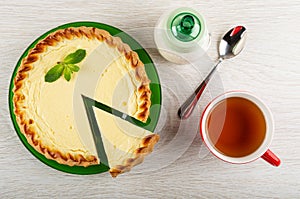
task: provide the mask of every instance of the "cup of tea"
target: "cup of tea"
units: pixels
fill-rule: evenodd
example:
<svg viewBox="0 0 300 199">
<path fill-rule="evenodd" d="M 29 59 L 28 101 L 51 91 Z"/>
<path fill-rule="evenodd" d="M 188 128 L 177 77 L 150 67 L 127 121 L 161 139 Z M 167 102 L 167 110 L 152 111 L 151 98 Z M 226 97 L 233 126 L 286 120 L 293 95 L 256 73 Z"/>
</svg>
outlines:
<svg viewBox="0 0 300 199">
<path fill-rule="evenodd" d="M 274 124 L 272 115 L 268 107 L 259 99 L 251 93 L 243 91 L 232 91 L 223 94 L 217 97 L 209 103 L 202 114 L 200 121 L 200 133 L 203 141 L 211 152 L 217 157 L 222 160 L 230 163 L 241 164 L 251 162 L 261 157 L 262 158 L 273 166 L 280 166 L 280 159 L 269 149 L 272 139 L 274 131 Z"/>
</svg>

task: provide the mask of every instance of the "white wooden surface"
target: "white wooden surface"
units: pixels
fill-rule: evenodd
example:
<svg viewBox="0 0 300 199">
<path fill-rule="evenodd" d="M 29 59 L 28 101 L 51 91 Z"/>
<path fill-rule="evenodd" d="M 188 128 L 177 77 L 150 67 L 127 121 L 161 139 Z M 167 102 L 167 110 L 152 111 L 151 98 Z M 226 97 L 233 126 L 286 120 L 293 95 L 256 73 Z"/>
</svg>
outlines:
<svg viewBox="0 0 300 199">
<path fill-rule="evenodd" d="M 243 1 L 225 0 L 197 1 L 172 1 L 168 0 L 152 1 L 129 1 L 116 0 L 96 1 L 66 0 L 42 1 L 0 0 L 0 130 L 0 198 L 140 198 L 244 198 L 300 198 L 300 192 L 300 79 L 300 35 L 300 2 L 296 0 L 264 0 Z M 264 100 L 273 112 L 276 130 L 271 148 L 282 160 L 282 164 L 279 168 L 275 168 L 260 160 L 244 165 L 233 165 L 225 163 L 208 154 L 202 143 L 198 134 L 187 151 L 174 162 L 166 167 L 150 172 L 141 173 L 133 172 L 125 174 L 113 180 L 107 173 L 85 176 L 73 175 L 60 172 L 48 167 L 32 156 L 23 146 L 12 127 L 8 111 L 8 87 L 11 74 L 18 59 L 24 50 L 33 40 L 46 31 L 63 23 L 86 20 L 106 23 L 127 31 L 137 28 L 154 27 L 159 16 L 167 10 L 179 6 L 189 6 L 193 7 L 206 16 L 209 29 L 212 34 L 212 43 L 209 53 L 211 60 L 215 60 L 217 56 L 216 46 L 221 34 L 233 25 L 240 24 L 247 26 L 249 33 L 246 49 L 239 57 L 222 63 L 218 74 L 221 79 L 224 91 L 239 89 L 251 91 Z M 158 69 L 162 73 L 161 78 L 165 85 L 177 82 L 164 73 L 165 68 L 162 63 Z M 166 62 L 154 50 L 149 52 L 155 62 L 163 63 L 168 67 Z M 169 105 L 167 111 L 174 112 L 178 105 L 172 101 L 171 94 L 168 99 L 164 99 Z M 131 35 L 142 41 L 151 37 L 152 33 L 148 32 L 140 35 Z M 167 128 L 164 133 L 172 134 L 177 122 L 171 119 L 170 123 L 174 128 Z M 207 92 L 199 105 L 201 111 L 209 99 Z M 175 67 L 178 71 L 188 75 L 190 68 Z"/>
</svg>

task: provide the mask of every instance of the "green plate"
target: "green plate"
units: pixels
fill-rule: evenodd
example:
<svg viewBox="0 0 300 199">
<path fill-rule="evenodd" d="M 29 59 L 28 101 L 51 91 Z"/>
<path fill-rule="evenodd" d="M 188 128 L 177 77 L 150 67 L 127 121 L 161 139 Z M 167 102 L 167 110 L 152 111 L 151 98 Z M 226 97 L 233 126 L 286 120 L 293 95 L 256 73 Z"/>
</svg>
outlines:
<svg viewBox="0 0 300 199">
<path fill-rule="evenodd" d="M 137 52 L 141 60 L 145 64 L 145 68 L 148 76 L 151 81 L 150 88 L 152 92 L 151 100 L 152 104 L 151 107 L 156 105 L 154 109 L 150 109 L 150 122 L 147 126 L 147 130 L 154 131 L 158 121 L 160 113 L 161 97 L 161 89 L 158 75 L 155 67 L 152 60 L 149 55 L 141 45 L 130 36 L 124 32 L 112 26 L 100 23 L 92 22 L 73 22 L 75 23 L 70 23 L 59 26 L 45 33 L 34 41 L 25 51 L 20 58 L 13 72 L 11 79 L 9 90 L 9 101 L 10 115 L 15 129 L 20 139 L 27 149 L 38 159 L 47 165 L 55 169 L 65 172 L 75 174 L 93 174 L 105 172 L 109 170 L 107 166 L 103 164 L 90 166 L 86 167 L 76 166 L 69 166 L 60 164 L 53 160 L 48 159 L 33 148 L 27 141 L 26 137 L 22 134 L 16 121 L 16 118 L 14 113 L 13 96 L 14 95 L 13 90 L 14 85 L 13 81 L 15 77 L 22 60 L 26 57 L 30 49 L 32 49 L 39 41 L 43 39 L 49 34 L 59 29 L 63 29 L 71 27 L 81 27 L 79 26 L 93 27 L 106 30 L 112 35 L 116 35 L 121 38 L 123 42 L 128 44 L 136 52 Z"/>
</svg>

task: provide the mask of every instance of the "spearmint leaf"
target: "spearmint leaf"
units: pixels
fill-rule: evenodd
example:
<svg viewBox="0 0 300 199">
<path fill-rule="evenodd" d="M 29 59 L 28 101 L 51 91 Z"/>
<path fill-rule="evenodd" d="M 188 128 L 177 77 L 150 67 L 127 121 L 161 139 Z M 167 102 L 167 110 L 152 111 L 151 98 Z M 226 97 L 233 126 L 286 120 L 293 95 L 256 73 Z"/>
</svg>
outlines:
<svg viewBox="0 0 300 199">
<path fill-rule="evenodd" d="M 63 62 L 67 64 L 76 64 L 80 62 L 85 58 L 86 54 L 86 50 L 80 49 L 79 49 L 73 53 L 69 54 L 68 56 L 64 58 Z"/>
<path fill-rule="evenodd" d="M 48 71 L 45 76 L 45 82 L 53 82 L 57 80 L 61 76 L 63 72 L 65 67 L 64 66 L 63 64 L 57 64 Z"/>
<path fill-rule="evenodd" d="M 72 64 L 68 64 L 67 67 L 73 72 L 78 72 L 80 70 L 79 66 Z"/>
<path fill-rule="evenodd" d="M 65 67 L 64 70 L 64 78 L 68 81 L 70 81 L 72 72 L 68 67 Z"/>
</svg>

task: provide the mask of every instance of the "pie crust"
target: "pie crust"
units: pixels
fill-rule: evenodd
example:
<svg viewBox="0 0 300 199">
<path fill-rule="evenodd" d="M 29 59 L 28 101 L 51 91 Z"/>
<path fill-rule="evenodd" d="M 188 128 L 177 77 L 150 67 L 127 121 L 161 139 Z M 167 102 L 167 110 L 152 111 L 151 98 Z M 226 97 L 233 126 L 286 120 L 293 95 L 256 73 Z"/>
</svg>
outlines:
<svg viewBox="0 0 300 199">
<path fill-rule="evenodd" d="M 56 45 L 64 40 L 70 40 L 75 37 L 85 37 L 89 39 L 96 39 L 100 41 L 105 42 L 110 46 L 118 49 L 121 54 L 125 55 L 126 59 L 130 61 L 131 66 L 135 71 L 136 79 L 141 83 L 138 89 L 138 112 L 134 117 L 139 120 L 145 122 L 149 115 L 149 111 L 151 104 L 151 91 L 149 85 L 150 82 L 145 71 L 144 65 L 139 58 L 137 53 L 131 50 L 131 48 L 118 37 L 114 37 L 104 30 L 91 27 L 83 27 L 69 28 L 58 30 L 53 33 L 49 34 L 46 38 L 39 41 L 34 48 L 30 50 L 28 54 L 22 61 L 14 79 L 14 86 L 13 90 L 14 94 L 13 99 L 15 116 L 21 132 L 25 135 L 29 144 L 35 148 L 39 153 L 43 154 L 46 158 L 54 160 L 61 164 L 65 164 L 71 166 L 82 166 L 86 167 L 90 165 L 100 164 L 97 156 L 90 155 L 85 157 L 80 154 L 74 154 L 68 153 L 64 154 L 59 151 L 43 144 L 39 138 L 38 134 L 35 130 L 35 121 L 25 113 L 26 105 L 24 102 L 25 96 L 22 90 L 25 82 L 28 77 L 28 72 L 33 68 L 32 64 L 38 60 L 40 55 L 47 50 L 47 47 Z M 136 149 L 135 152 L 134 158 L 129 158 L 123 162 L 123 165 L 118 165 L 110 169 L 111 176 L 115 177 L 119 174 L 130 170 L 134 166 L 142 162 L 144 158 L 144 156 L 152 152 L 154 145 L 159 141 L 159 135 L 155 134 L 151 134 L 142 139 L 141 147 Z"/>
</svg>

